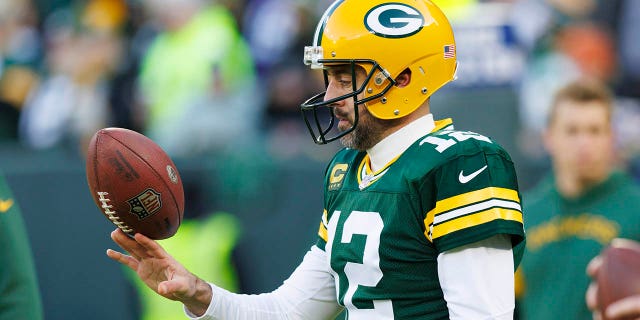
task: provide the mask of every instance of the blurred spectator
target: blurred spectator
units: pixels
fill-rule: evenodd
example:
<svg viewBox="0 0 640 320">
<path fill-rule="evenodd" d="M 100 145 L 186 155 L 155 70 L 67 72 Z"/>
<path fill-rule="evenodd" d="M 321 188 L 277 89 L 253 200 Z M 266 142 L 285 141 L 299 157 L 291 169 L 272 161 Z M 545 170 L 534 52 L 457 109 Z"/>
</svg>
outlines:
<svg viewBox="0 0 640 320">
<path fill-rule="evenodd" d="M 638 40 L 638 32 L 640 29 L 640 1 L 634 0 L 622 0 L 619 10 L 619 19 L 617 19 L 618 35 L 619 53 L 622 67 L 620 69 L 619 94 L 636 98 L 640 98 L 640 43 Z"/>
<path fill-rule="evenodd" d="M 108 93 L 112 74 L 119 64 L 122 44 L 118 28 L 123 21 L 126 9 L 125 4 L 121 1 L 92 0 L 82 9 L 78 26 L 73 25 L 75 19 L 68 19 L 72 14 L 70 10 L 54 12 L 45 22 L 47 46 L 46 75 L 41 84 L 30 96 L 21 115 L 20 124 L 21 139 L 27 146 L 40 149 L 47 148 L 63 143 L 84 149 L 92 135 L 99 129 L 108 125 L 110 120 L 109 115 Z"/>
<path fill-rule="evenodd" d="M 624 173 L 616 169 L 613 124 L 613 100 L 606 86 L 598 81 L 579 80 L 562 87 L 554 97 L 544 135 L 544 143 L 552 159 L 553 170 L 530 193 L 523 195 L 524 203 L 523 209 L 527 214 L 527 247 L 517 278 L 523 280 L 517 288 L 524 294 L 519 296 L 522 319 L 589 319 L 591 314 L 584 302 L 584 296 L 589 280 L 584 271 L 589 261 L 594 257 L 613 239 L 619 237 L 640 240 L 640 188 Z"/>
<path fill-rule="evenodd" d="M 545 162 L 543 148 L 538 137 L 543 129 L 552 97 L 546 93 L 555 91 L 567 83 L 584 76 L 596 78 L 613 88 L 617 99 L 621 99 L 627 108 L 616 108 L 615 114 L 620 118 L 633 118 L 640 115 L 640 108 L 628 107 L 638 104 L 624 97 L 640 96 L 640 90 L 634 93 L 635 88 L 640 89 L 634 82 L 634 65 L 638 63 L 632 57 L 640 55 L 640 47 L 635 40 L 629 38 L 630 31 L 637 23 L 637 19 L 633 20 L 633 16 L 640 16 L 640 6 L 637 1 L 613 0 L 608 1 L 596 0 L 520 0 L 515 3 L 512 12 L 512 21 L 519 43 L 529 51 L 528 63 L 519 88 L 520 100 L 519 104 L 522 129 L 520 136 L 520 146 L 527 159 L 538 166 Z M 613 128 L 621 133 L 618 142 L 635 144 L 640 143 L 636 137 L 626 135 L 627 129 Z M 636 148 L 622 145 L 620 147 L 628 150 Z"/>
<path fill-rule="evenodd" d="M 317 145 L 307 143 L 311 137 L 309 132 L 301 118 L 300 105 L 309 97 L 324 90 L 323 78 L 317 73 L 311 73 L 309 68 L 305 69 L 285 63 L 274 69 L 268 78 L 268 87 L 267 106 L 265 111 L 264 124 L 268 140 L 267 147 L 275 159 L 292 158 L 300 156 L 313 157 L 321 161 L 330 159 L 340 146 L 332 145 L 322 145 L 320 150 Z"/>
<path fill-rule="evenodd" d="M 112 78 L 109 95 L 109 99 L 111 122 L 111 126 L 127 128 L 139 132 L 144 132 L 145 120 L 145 113 L 144 106 L 140 97 L 138 89 L 138 80 L 141 66 L 140 65 L 144 56 L 158 32 L 157 28 L 146 20 L 149 18 L 146 16 L 143 4 L 138 1 L 129 1 L 128 9 L 129 11 L 128 19 L 123 31 L 124 40 L 123 47 L 123 54 L 118 68 Z"/>
<path fill-rule="evenodd" d="M 625 97 L 617 97 L 613 116 L 614 118 L 614 130 L 616 134 L 616 140 L 615 142 L 617 151 L 618 161 L 621 165 L 626 166 L 632 175 L 640 182 L 640 99 Z"/>
<path fill-rule="evenodd" d="M 300 63 L 294 63 L 301 60 L 304 46 L 308 45 L 315 29 L 316 16 L 315 7 L 316 3 L 302 0 L 253 0 L 248 3 L 243 17 L 244 33 L 256 62 L 257 69 L 262 80 L 260 84 L 265 92 L 265 111 L 260 125 L 265 134 L 268 151 L 277 159 L 289 158 L 308 153 L 307 149 L 311 149 L 308 143 L 309 136 L 308 131 L 301 120 L 300 105 L 308 97 L 324 89 L 323 80 Z"/>
<path fill-rule="evenodd" d="M 227 8 L 230 12 L 234 18 L 234 20 L 238 22 L 239 26 L 238 25 L 239 30 L 243 30 L 243 26 L 242 24 L 246 9 L 247 4 L 255 0 L 214 0 L 219 4 Z"/>
<path fill-rule="evenodd" d="M 293 66 L 298 64 L 290 62 L 302 59 L 302 50 L 312 36 L 315 26 L 310 18 L 314 14 L 299 0 L 254 0 L 249 3 L 243 18 L 244 32 L 259 71 L 263 75 L 268 75 L 273 68 L 279 65 Z"/>
<path fill-rule="evenodd" d="M 28 94 L 37 83 L 40 78 L 36 72 L 41 56 L 40 36 L 36 28 L 37 20 L 35 11 L 29 0 L 2 0 L 0 4 L 0 140 L 16 141 L 18 137 L 17 125 L 20 112 L 24 104 Z"/>
<path fill-rule="evenodd" d="M 156 23 L 162 28 L 143 58 L 140 77 L 140 88 L 147 115 L 145 133 L 173 156 L 187 156 L 226 146 L 232 141 L 236 144 L 243 139 L 253 138 L 262 109 L 260 103 L 262 95 L 256 84 L 254 65 L 247 46 L 237 29 L 236 22 L 226 8 L 206 0 L 144 0 L 145 8 L 152 18 L 151 23 Z"/>
<path fill-rule="evenodd" d="M 561 28 L 554 35 L 548 48 L 540 48 L 541 52 L 534 52 L 522 81 L 520 104 L 524 125 L 538 133 L 542 130 L 551 100 L 550 95 L 540 93 L 547 92 L 553 92 L 565 84 L 582 76 L 593 77 L 605 82 L 611 82 L 615 71 L 615 49 L 610 35 L 603 31 L 594 24 L 570 24 Z"/>
<path fill-rule="evenodd" d="M 17 125 L 19 117 L 19 111 L 11 105 L 5 102 L 0 101 L 0 142 L 9 141 L 16 141 L 18 136 L 17 133 Z"/>
<path fill-rule="evenodd" d="M 459 22 L 467 19 L 478 4 L 479 0 L 431 0 L 441 8 L 453 25 Z"/>
</svg>

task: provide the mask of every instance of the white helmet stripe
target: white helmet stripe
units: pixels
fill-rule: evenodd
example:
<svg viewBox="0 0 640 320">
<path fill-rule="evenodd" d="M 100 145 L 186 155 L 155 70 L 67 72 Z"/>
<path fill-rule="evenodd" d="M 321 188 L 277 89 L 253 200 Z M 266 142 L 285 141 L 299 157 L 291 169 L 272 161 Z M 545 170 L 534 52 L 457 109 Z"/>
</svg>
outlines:
<svg viewBox="0 0 640 320">
<path fill-rule="evenodd" d="M 320 46 L 324 28 L 329 18 L 329 17 L 335 10 L 344 0 L 337 0 L 326 10 L 316 28 L 314 35 L 313 46 Z"/>
</svg>

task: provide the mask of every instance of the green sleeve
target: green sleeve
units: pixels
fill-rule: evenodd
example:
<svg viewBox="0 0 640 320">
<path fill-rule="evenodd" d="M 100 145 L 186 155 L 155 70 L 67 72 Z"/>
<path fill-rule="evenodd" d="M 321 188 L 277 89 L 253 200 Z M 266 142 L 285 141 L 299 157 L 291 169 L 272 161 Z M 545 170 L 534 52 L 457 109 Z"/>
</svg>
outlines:
<svg viewBox="0 0 640 320">
<path fill-rule="evenodd" d="M 426 220 L 429 229 L 428 236 L 441 253 L 448 250 L 488 238 L 497 234 L 507 234 L 511 236 L 514 252 L 514 261 L 519 264 L 522 246 L 518 245 L 524 241 L 523 219 L 520 195 L 514 167 L 509 157 L 500 148 L 486 148 L 460 155 L 450 159 L 437 168 L 432 176 L 433 182 L 428 181 L 424 186 L 437 185 L 435 207 L 428 212 Z M 428 194 L 429 190 L 421 191 Z M 431 199 L 423 195 L 424 199 Z"/>
<path fill-rule="evenodd" d="M 3 176 L 0 173 L 0 305 L 0 320 L 19 319 L 43 319 L 42 306 L 32 254 L 25 226 L 18 206 Z"/>
</svg>

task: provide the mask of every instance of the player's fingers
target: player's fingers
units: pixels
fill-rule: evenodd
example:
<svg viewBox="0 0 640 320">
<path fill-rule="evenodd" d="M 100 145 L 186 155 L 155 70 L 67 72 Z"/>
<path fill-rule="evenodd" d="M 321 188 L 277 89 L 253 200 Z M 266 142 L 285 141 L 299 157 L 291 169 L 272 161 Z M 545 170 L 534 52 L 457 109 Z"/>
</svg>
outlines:
<svg viewBox="0 0 640 320">
<path fill-rule="evenodd" d="M 150 256 L 146 252 L 145 248 L 133 239 L 132 239 L 118 228 L 111 233 L 111 237 L 114 242 L 119 245 L 122 249 L 126 251 L 139 261 L 143 258 L 147 258 Z"/>
<path fill-rule="evenodd" d="M 588 265 L 586 270 L 587 274 L 591 277 L 595 277 L 602 264 L 602 258 L 601 256 L 597 256 L 591 260 Z"/>
<path fill-rule="evenodd" d="M 165 258 L 169 256 L 165 250 L 155 241 L 137 232 L 134 237 L 137 243 L 139 243 L 148 255 L 157 258 Z"/>
<path fill-rule="evenodd" d="M 640 295 L 635 295 L 620 300 L 615 302 L 608 306 L 605 312 L 607 318 L 614 319 L 625 317 L 626 320 L 629 317 L 640 317 Z"/>
<path fill-rule="evenodd" d="M 596 310 L 598 309 L 597 300 L 597 284 L 593 283 L 591 283 L 588 288 L 585 295 L 586 304 L 590 310 Z"/>
<path fill-rule="evenodd" d="M 108 257 L 124 265 L 125 265 L 135 271 L 137 271 L 138 265 L 138 260 L 130 256 L 121 253 L 111 249 L 107 249 L 106 253 Z"/>
</svg>

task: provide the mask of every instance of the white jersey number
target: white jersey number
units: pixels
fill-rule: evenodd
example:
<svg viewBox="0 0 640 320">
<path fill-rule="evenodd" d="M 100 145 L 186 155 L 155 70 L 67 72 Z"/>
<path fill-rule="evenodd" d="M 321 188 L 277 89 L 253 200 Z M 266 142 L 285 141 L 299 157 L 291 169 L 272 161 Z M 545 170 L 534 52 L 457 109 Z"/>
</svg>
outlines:
<svg viewBox="0 0 640 320">
<path fill-rule="evenodd" d="M 420 144 L 428 143 L 436 146 L 436 150 L 441 153 L 458 142 L 464 141 L 470 138 L 491 143 L 493 142 L 490 139 L 482 135 L 475 133 L 471 132 L 452 131 L 445 134 L 453 139 L 447 139 L 441 138 L 434 136 L 429 136 L 423 139 Z"/>
<path fill-rule="evenodd" d="M 341 226 L 339 223 L 341 212 L 336 210 L 328 223 L 328 241 L 326 247 L 327 256 L 331 259 L 331 252 L 336 232 L 339 227 L 343 228 L 340 242 L 346 244 L 350 243 L 354 234 L 367 236 L 364 248 L 362 263 L 347 262 L 343 270 L 348 280 L 348 287 L 344 297 L 344 304 L 348 311 L 350 320 L 369 319 L 394 319 L 392 305 L 390 300 L 372 300 L 374 309 L 358 309 L 353 303 L 353 298 L 360 286 L 374 287 L 379 283 L 383 276 L 380 266 L 379 246 L 381 233 L 384 226 L 381 216 L 378 212 L 372 212 L 352 211 Z M 337 295 L 340 291 L 340 283 L 338 275 L 334 273 Z"/>
</svg>

